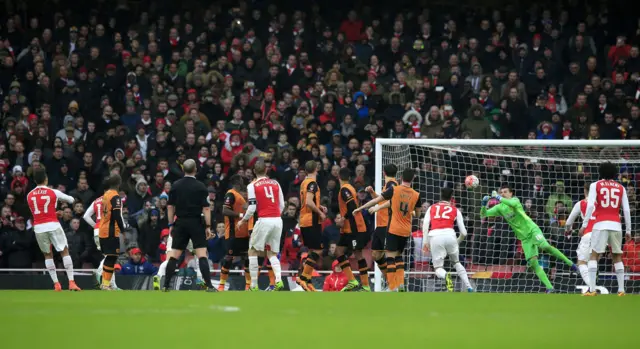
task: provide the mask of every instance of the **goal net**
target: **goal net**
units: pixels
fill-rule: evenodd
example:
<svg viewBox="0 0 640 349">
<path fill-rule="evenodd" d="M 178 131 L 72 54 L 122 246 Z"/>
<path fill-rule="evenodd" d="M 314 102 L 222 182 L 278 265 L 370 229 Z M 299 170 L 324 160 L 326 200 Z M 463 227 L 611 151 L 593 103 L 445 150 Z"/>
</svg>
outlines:
<svg viewBox="0 0 640 349">
<path fill-rule="evenodd" d="M 454 204 L 462 211 L 469 235 L 460 246 L 460 260 L 466 268 L 475 292 L 540 292 L 545 289 L 534 273 L 528 269 L 520 243 L 502 218 L 480 218 L 481 199 L 505 183 L 512 187 L 529 215 L 540 227 L 548 241 L 576 263 L 576 248 L 580 240 L 577 230 L 580 226 L 581 218 L 573 225 L 576 230 L 570 235 L 565 235 L 565 223 L 575 203 L 584 198 L 583 186 L 598 179 L 598 165 L 606 160 L 618 164 L 620 171 L 620 181 L 627 188 L 631 209 L 631 216 L 634 226 L 640 216 L 636 199 L 636 186 L 640 181 L 640 141 L 490 140 L 384 139 L 378 139 L 376 146 L 376 191 L 380 192 L 384 180 L 382 170 L 385 164 L 397 164 L 399 178 L 403 169 L 412 168 L 417 170 L 413 188 L 419 192 L 423 201 L 422 216 L 413 219 L 412 237 L 404 252 L 407 290 L 417 292 L 446 291 L 444 281 L 435 277 L 430 254 L 422 250 L 423 237 L 428 233 L 422 231 L 422 217 L 430 204 L 439 201 L 440 187 L 454 188 Z M 538 259 L 557 291 L 571 293 L 584 291 L 586 286 L 580 277 L 572 275 L 562 262 L 541 251 Z M 611 256 L 607 254 L 600 262 L 598 285 L 603 287 L 602 292 L 616 291 Z M 640 276 L 631 274 L 627 283 L 627 292 L 640 293 Z M 445 268 L 453 277 L 456 291 L 467 290 L 456 277 L 454 266 L 445 260 Z M 474 189 L 468 189 L 463 185 L 467 175 L 476 175 L 481 185 Z M 384 289 L 384 281 L 376 267 L 376 290 Z M 497 202 L 491 199 L 489 207 Z"/>
</svg>

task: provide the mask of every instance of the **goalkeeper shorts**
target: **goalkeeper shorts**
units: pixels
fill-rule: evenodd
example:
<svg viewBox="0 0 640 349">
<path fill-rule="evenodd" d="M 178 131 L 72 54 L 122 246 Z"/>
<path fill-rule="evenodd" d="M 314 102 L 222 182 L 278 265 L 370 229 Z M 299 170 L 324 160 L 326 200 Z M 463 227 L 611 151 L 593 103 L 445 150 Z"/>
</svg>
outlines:
<svg viewBox="0 0 640 349">
<path fill-rule="evenodd" d="M 531 236 L 525 239 L 521 240 L 522 249 L 524 253 L 526 261 L 539 255 L 539 249 L 549 246 L 549 244 L 544 236 L 541 231 L 537 230 L 532 232 Z"/>
</svg>

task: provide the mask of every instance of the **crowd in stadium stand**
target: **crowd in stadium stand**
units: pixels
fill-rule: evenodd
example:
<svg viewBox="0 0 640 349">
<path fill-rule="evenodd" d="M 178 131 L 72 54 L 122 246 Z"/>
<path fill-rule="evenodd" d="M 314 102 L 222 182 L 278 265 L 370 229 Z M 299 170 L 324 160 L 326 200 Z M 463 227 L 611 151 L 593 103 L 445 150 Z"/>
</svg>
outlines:
<svg viewBox="0 0 640 349">
<path fill-rule="evenodd" d="M 103 192 L 102 179 L 113 170 L 124 176 L 121 198 L 125 198 L 124 217 L 130 223 L 122 242 L 122 265 L 154 273 L 153 264 L 165 259 L 167 228 L 167 194 L 172 183 L 183 176 L 182 163 L 188 158 L 196 159 L 200 167 L 197 178 L 208 186 L 215 221 L 222 222 L 220 211 L 229 176 L 238 173 L 251 180 L 253 163 L 260 157 L 267 161 L 271 176 L 280 180 L 287 202 L 284 219 L 282 262 L 294 270 L 306 248 L 296 229 L 300 182 L 305 178 L 304 163 L 314 159 L 322 164 L 319 179 L 324 201 L 330 212 L 324 226 L 325 270 L 331 270 L 339 230 L 335 225 L 339 168 L 351 167 L 360 201 L 370 199 L 364 189 L 374 182 L 374 145 L 377 138 L 435 138 L 640 139 L 640 49 L 640 21 L 625 14 L 625 8 L 581 5 L 545 8 L 532 3 L 526 8 L 477 9 L 424 7 L 418 4 L 389 11 L 370 6 L 351 8 L 331 0 L 330 10 L 321 2 L 274 2 L 237 0 L 228 7 L 209 2 L 177 2 L 134 1 L 102 1 L 67 4 L 63 1 L 45 1 L 41 4 L 7 1 L 0 23 L 0 96 L 2 100 L 0 146 L 0 189 L 1 195 L 0 268 L 29 268 L 42 262 L 29 223 L 30 215 L 24 196 L 33 188 L 32 170 L 46 167 L 50 185 L 77 198 L 75 205 L 58 207 L 75 266 L 97 266 L 102 257 L 92 240 L 92 230 L 81 217 L 90 203 Z M 503 180 L 506 166 L 528 211 L 555 243 L 571 251 L 578 238 L 564 237 L 562 225 L 574 202 L 581 198 L 584 168 L 554 171 L 551 164 L 507 163 L 488 158 L 473 162 L 467 170 L 496 175 L 484 180 L 487 188 Z M 470 228 L 471 239 L 466 248 L 468 262 L 494 264 L 514 259 L 518 253 L 515 238 L 500 220 Z M 461 184 L 467 172 L 449 173 L 447 154 L 432 154 L 418 163 L 428 206 L 443 183 L 456 183 L 456 199 L 468 212 L 480 210 Z M 638 216 L 636 168 L 626 168 L 621 177 L 628 189 L 634 219 Z M 215 265 L 223 256 L 224 225 L 218 224 L 216 237 L 209 242 L 209 257 Z M 640 272 L 640 246 L 632 241 L 625 246 L 625 266 Z"/>
</svg>

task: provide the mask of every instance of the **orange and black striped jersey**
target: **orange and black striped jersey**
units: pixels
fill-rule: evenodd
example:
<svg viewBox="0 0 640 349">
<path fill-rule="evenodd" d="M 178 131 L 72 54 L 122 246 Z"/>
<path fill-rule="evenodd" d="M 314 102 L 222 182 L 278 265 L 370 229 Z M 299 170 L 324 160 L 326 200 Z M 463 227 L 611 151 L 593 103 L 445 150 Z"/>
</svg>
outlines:
<svg viewBox="0 0 640 349">
<path fill-rule="evenodd" d="M 299 221 L 300 227 L 311 227 L 322 223 L 319 220 L 319 215 L 311 210 L 306 204 L 307 196 L 308 192 L 314 195 L 314 202 L 316 206 L 320 207 L 320 191 L 319 187 L 315 178 L 311 178 L 307 177 L 300 185 L 300 200 L 301 204 L 300 215 Z"/>
<path fill-rule="evenodd" d="M 387 208 L 389 209 L 385 209 L 379 210 L 376 214 L 376 227 L 382 227 L 387 228 L 389 223 L 389 218 L 391 214 L 391 208 Z M 399 185 L 395 179 L 390 179 L 385 183 L 385 187 L 383 191 L 388 190 L 389 188 Z M 386 203 L 386 201 L 382 201 L 377 205 L 382 205 Z"/>
<path fill-rule="evenodd" d="M 345 219 L 344 225 L 341 229 L 341 233 L 349 234 L 352 233 L 363 233 L 367 231 L 367 228 L 361 212 L 357 212 L 355 215 L 351 212 L 360 206 L 355 190 L 351 184 L 345 184 L 341 186 L 338 200 L 340 213 Z"/>
<path fill-rule="evenodd" d="M 237 213 L 241 213 L 244 212 L 246 201 L 242 195 L 234 189 L 229 189 L 224 198 L 224 206 L 229 209 Z M 237 225 L 239 218 L 224 216 L 225 228 L 225 238 L 229 239 L 233 237 L 243 238 L 248 237 L 248 226 L 244 225 L 238 230 Z"/>
<path fill-rule="evenodd" d="M 411 188 L 403 185 L 399 185 L 390 188 L 382 193 L 383 198 L 391 201 L 391 216 L 388 233 L 400 236 L 407 237 L 411 236 L 412 221 L 413 213 L 416 207 L 420 207 L 421 205 L 419 193 Z"/>
<path fill-rule="evenodd" d="M 102 216 L 100 221 L 99 234 L 99 238 L 119 237 L 122 229 L 124 229 L 124 222 L 122 216 L 122 202 L 118 192 L 115 190 L 107 190 L 102 197 Z"/>
</svg>

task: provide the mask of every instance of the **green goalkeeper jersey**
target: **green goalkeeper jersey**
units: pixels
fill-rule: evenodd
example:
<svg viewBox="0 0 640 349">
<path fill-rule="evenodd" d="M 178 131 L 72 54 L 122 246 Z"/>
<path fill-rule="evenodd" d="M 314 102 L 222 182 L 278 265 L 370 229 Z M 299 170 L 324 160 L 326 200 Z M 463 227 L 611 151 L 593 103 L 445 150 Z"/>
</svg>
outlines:
<svg viewBox="0 0 640 349">
<path fill-rule="evenodd" d="M 518 198 L 514 197 L 510 199 L 502 198 L 500 203 L 488 210 L 484 205 L 481 209 L 481 217 L 494 217 L 499 216 L 505 219 L 519 240 L 525 240 L 531 237 L 534 232 L 538 232 L 540 229 L 525 212 Z"/>
</svg>

